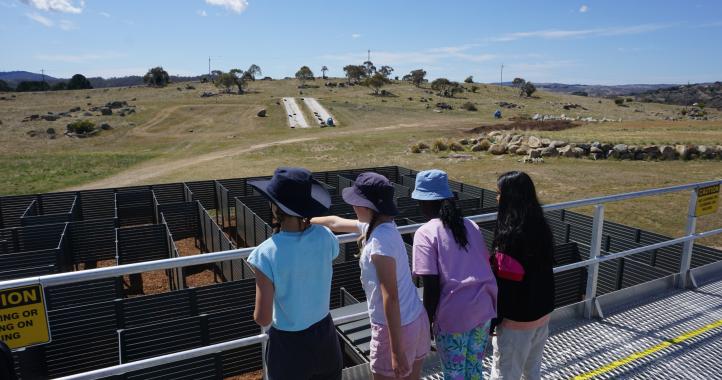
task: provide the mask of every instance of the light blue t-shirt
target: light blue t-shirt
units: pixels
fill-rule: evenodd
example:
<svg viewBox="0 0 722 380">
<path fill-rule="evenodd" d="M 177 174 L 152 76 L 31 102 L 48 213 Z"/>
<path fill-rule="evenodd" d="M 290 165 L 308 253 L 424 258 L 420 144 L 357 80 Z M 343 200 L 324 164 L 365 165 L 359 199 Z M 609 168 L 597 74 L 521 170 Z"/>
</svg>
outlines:
<svg viewBox="0 0 722 380">
<path fill-rule="evenodd" d="M 299 331 L 307 328 L 324 318 L 329 312 L 329 304 L 332 273 L 332 263 L 339 253 L 339 243 L 336 237 L 327 227 L 312 225 L 302 232 L 282 232 L 275 234 L 255 248 L 248 258 L 248 262 L 272 281 L 274 285 L 273 326 L 282 331 Z"/>
</svg>

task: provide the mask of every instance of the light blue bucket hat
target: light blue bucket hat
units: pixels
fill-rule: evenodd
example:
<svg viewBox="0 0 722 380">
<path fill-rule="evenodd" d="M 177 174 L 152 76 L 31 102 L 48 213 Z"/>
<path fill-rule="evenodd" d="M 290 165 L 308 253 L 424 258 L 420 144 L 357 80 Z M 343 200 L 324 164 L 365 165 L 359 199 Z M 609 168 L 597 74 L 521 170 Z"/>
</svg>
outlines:
<svg viewBox="0 0 722 380">
<path fill-rule="evenodd" d="M 417 174 L 415 184 L 415 189 L 411 196 L 414 199 L 424 201 L 432 201 L 453 198 L 454 195 L 449 187 L 447 173 L 441 170 L 435 169 L 422 171 Z"/>
</svg>

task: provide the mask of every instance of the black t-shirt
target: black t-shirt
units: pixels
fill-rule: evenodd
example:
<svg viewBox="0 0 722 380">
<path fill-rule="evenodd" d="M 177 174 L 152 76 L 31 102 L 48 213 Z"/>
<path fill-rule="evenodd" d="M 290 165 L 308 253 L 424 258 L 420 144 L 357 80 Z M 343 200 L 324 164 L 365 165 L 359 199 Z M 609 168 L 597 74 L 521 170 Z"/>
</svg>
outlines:
<svg viewBox="0 0 722 380">
<path fill-rule="evenodd" d="M 552 263 L 545 264 L 525 261 L 517 259 L 523 267 L 525 273 L 521 282 L 497 277 L 498 294 L 497 299 L 497 314 L 499 319 L 505 318 L 520 322 L 528 322 L 536 320 L 548 314 L 554 310 L 554 295 L 555 289 Z"/>
</svg>

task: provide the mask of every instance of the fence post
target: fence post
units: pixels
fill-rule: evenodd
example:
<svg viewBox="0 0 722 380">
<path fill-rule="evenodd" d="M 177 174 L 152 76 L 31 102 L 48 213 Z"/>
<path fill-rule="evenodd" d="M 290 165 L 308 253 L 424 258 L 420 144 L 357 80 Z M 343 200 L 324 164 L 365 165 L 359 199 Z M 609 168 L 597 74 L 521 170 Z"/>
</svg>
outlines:
<svg viewBox="0 0 722 380">
<path fill-rule="evenodd" d="M 679 276 L 680 276 L 679 288 L 684 289 L 697 287 L 696 283 L 690 271 L 691 259 L 694 242 L 692 239 L 688 241 L 684 242 L 681 259 Z M 693 189 L 691 192 L 688 208 L 687 222 L 685 232 L 685 237 L 694 234 L 696 229 L 696 219 L 697 189 Z"/>
<path fill-rule="evenodd" d="M 596 299 L 597 281 L 598 277 L 599 263 L 596 262 L 588 266 L 587 275 L 587 281 L 586 285 L 584 314 L 586 318 L 591 318 L 595 316 L 604 317 Z M 590 255 L 589 259 L 595 259 L 599 257 L 601 249 L 604 215 L 604 204 L 595 205 L 590 250 Z"/>
</svg>

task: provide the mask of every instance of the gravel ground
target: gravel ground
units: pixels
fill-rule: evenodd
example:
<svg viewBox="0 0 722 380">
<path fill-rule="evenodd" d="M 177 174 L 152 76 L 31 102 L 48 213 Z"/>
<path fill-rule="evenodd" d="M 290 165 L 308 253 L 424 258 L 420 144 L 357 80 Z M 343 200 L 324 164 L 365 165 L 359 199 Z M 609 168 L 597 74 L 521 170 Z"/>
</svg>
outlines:
<svg viewBox="0 0 722 380">
<path fill-rule="evenodd" d="M 291 98 L 283 97 L 283 103 L 287 113 L 289 126 L 292 128 L 309 128 L 309 126 L 305 119 L 301 110 L 296 102 L 295 98 Z"/>
</svg>

